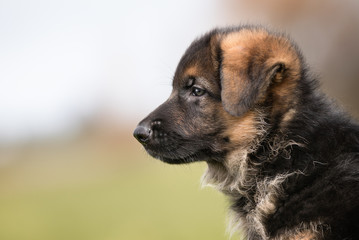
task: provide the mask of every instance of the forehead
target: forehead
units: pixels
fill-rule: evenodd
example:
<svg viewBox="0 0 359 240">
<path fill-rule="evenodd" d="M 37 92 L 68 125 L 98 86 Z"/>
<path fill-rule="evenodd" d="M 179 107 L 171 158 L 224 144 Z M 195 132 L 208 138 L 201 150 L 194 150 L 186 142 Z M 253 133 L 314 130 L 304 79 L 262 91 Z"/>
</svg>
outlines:
<svg viewBox="0 0 359 240">
<path fill-rule="evenodd" d="M 188 79 L 192 77 L 197 78 L 204 78 L 211 82 L 215 80 L 216 71 L 213 60 L 214 57 L 211 50 L 210 36 L 208 35 L 196 40 L 191 44 L 182 57 L 178 65 L 174 76 L 173 83 L 173 87 L 179 87 L 184 85 L 187 83 Z"/>
</svg>

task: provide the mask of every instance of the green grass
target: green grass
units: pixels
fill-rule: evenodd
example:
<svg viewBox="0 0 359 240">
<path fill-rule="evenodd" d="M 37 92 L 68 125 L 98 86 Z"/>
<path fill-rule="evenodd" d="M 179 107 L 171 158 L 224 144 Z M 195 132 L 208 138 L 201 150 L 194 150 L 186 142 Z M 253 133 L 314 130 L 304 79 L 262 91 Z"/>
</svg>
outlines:
<svg viewBox="0 0 359 240">
<path fill-rule="evenodd" d="M 201 189 L 199 182 L 201 176 L 206 166 L 202 163 L 185 166 L 171 166 L 149 158 L 143 152 L 135 150 L 131 147 L 115 148 L 93 148 L 92 145 L 86 147 L 70 144 L 71 147 L 59 149 L 55 147 L 31 151 L 16 165 L 1 170 L 5 173 L 1 179 L 0 200 L 0 239 L 9 240 L 119 240 L 154 239 L 159 240 L 194 239 L 226 239 L 230 238 L 225 233 L 225 219 L 227 208 L 224 196 L 210 188 Z M 61 165 L 61 156 L 68 158 Z M 42 166 L 37 168 L 33 166 Z"/>
</svg>

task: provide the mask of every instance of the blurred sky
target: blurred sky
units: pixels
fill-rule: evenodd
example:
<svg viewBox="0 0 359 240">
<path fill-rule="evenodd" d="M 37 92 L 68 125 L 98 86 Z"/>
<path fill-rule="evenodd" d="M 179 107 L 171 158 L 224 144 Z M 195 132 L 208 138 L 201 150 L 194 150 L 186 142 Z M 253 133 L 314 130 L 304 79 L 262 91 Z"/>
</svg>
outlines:
<svg viewBox="0 0 359 240">
<path fill-rule="evenodd" d="M 254 20 L 265 16 L 257 9 L 253 10 L 247 1 L 189 0 L 174 1 L 154 0 L 112 1 L 108 0 L 94 1 L 73 0 L 69 1 L 38 1 L 0 0 L 0 142 L 11 142 L 76 131 L 85 121 L 99 114 L 109 115 L 121 124 L 130 121 L 138 121 L 167 98 L 171 90 L 171 80 L 179 59 L 194 38 L 216 26 L 252 22 L 250 18 L 242 17 L 251 9 L 258 13 L 249 12 Z M 327 48 L 317 48 L 319 54 L 327 57 Z M 358 7 L 355 1 L 344 1 L 349 9 L 353 6 Z M 313 28 L 307 28 L 310 36 L 315 36 Z M 322 41 L 319 45 L 324 46 L 329 41 Z M 308 51 L 313 53 L 312 60 L 318 53 Z M 343 16 L 349 16 L 345 10 Z"/>
<path fill-rule="evenodd" d="M 206 0 L 194 1 L 187 0 L 174 2 L 164 0 L 148 1 L 30 1 L 0 1 L 0 140 L 15 140 L 44 135 L 50 135 L 66 131 L 71 131 L 86 118 L 90 117 L 98 111 L 105 111 L 115 115 L 122 121 L 144 115 L 168 96 L 170 92 L 171 80 L 176 64 L 186 47 L 194 37 L 217 24 L 214 15 L 215 2 Z M 203 5 L 207 6 L 205 11 L 199 11 Z"/>
</svg>

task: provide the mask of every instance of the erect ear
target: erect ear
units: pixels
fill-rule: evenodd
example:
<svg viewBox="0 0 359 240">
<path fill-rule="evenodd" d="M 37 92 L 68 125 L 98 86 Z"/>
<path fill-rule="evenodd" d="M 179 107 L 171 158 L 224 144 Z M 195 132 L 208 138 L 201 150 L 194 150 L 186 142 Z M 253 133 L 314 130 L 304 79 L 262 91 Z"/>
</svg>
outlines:
<svg viewBox="0 0 359 240">
<path fill-rule="evenodd" d="M 300 65 L 298 55 L 296 51 L 289 41 L 283 37 L 272 35 L 265 30 L 255 29 L 243 29 L 237 32 L 232 32 L 223 37 L 220 45 L 222 53 L 222 59 L 220 68 L 221 84 L 222 89 L 221 94 L 224 109 L 232 115 L 239 116 L 250 110 L 257 104 L 265 102 L 269 86 L 285 81 L 293 81 L 298 77 L 300 70 Z"/>
</svg>

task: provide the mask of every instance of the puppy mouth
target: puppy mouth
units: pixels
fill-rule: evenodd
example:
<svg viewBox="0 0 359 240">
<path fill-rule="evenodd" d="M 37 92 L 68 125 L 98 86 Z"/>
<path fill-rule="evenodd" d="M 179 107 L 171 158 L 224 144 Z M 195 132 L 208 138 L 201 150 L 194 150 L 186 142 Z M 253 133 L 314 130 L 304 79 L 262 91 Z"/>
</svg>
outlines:
<svg viewBox="0 0 359 240">
<path fill-rule="evenodd" d="M 203 142 L 203 140 L 183 136 L 176 131 L 166 131 L 163 126 L 163 121 L 159 120 L 154 120 L 151 125 L 144 123 L 140 124 L 135 130 L 134 135 L 137 140 L 141 143 L 149 155 L 162 161 L 171 164 L 183 164 L 200 161 L 204 161 L 208 159 L 210 155 L 210 150 L 205 149 L 208 144 Z"/>
<path fill-rule="evenodd" d="M 166 163 L 173 164 L 184 164 L 193 162 L 202 161 L 204 160 L 205 156 L 202 151 L 198 151 L 193 153 L 189 152 L 184 152 L 178 153 L 178 148 L 177 151 L 174 149 L 170 149 L 167 151 L 165 151 L 161 149 L 152 149 L 145 145 L 145 149 L 149 155 L 150 154 L 153 157 L 158 159 Z"/>
<path fill-rule="evenodd" d="M 144 147 L 148 154 L 155 158 L 167 163 L 174 164 L 182 164 L 199 161 L 203 160 L 203 154 L 199 145 L 195 141 L 184 138 L 179 134 L 173 131 L 165 131 L 157 126 L 155 126 L 143 133 L 143 136 L 138 133 L 136 137 L 141 143 Z M 140 139 L 144 137 L 145 135 L 146 139 Z"/>
</svg>

